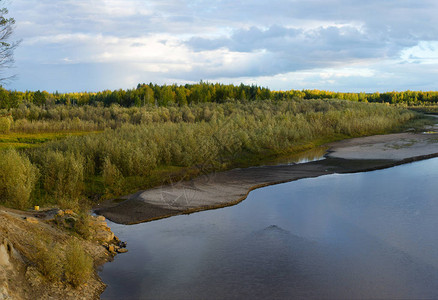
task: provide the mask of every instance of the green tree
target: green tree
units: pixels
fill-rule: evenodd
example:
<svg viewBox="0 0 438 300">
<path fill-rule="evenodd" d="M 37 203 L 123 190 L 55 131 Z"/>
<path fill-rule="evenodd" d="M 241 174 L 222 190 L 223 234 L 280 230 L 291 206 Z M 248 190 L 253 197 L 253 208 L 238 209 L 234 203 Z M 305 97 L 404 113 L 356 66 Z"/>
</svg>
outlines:
<svg viewBox="0 0 438 300">
<path fill-rule="evenodd" d="M 33 95 L 33 103 L 39 106 L 45 105 L 46 103 L 46 97 L 44 93 L 38 90 L 39 91 L 34 92 Z M 71 101 L 69 98 L 67 101 Z"/>
<path fill-rule="evenodd" d="M 162 105 L 167 106 L 167 105 L 175 103 L 175 92 L 173 91 L 171 86 L 164 86 L 161 91 L 160 96 L 160 102 L 158 102 Z"/>
<path fill-rule="evenodd" d="M 180 106 L 187 105 L 187 96 L 186 89 L 183 87 L 178 87 L 176 90 L 176 101 Z"/>
</svg>

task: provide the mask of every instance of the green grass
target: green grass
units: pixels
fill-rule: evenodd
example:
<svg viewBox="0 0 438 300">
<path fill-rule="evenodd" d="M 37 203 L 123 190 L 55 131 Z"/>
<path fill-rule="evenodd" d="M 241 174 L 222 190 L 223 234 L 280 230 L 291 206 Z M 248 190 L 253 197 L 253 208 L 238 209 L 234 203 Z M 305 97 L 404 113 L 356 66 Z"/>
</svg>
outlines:
<svg viewBox="0 0 438 300">
<path fill-rule="evenodd" d="M 12 148 L 19 149 L 38 147 L 39 146 L 50 141 L 65 139 L 65 138 L 73 136 L 80 136 L 89 134 L 98 133 L 97 131 L 80 131 L 78 132 L 62 132 L 46 133 L 48 132 L 40 133 L 29 133 L 15 132 L 11 132 L 7 134 L 0 134 L 0 149 Z"/>
</svg>

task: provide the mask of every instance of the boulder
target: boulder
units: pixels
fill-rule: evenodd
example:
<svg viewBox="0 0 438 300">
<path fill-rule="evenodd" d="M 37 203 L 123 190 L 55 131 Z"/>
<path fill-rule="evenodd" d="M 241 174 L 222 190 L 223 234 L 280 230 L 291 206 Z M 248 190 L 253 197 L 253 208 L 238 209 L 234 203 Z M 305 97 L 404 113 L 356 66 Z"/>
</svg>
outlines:
<svg viewBox="0 0 438 300">
<path fill-rule="evenodd" d="M 74 211 L 70 209 L 66 209 L 65 211 L 64 209 L 64 214 L 73 215 L 76 213 L 72 212 Z"/>
<path fill-rule="evenodd" d="M 37 224 L 39 222 L 38 219 L 37 219 L 33 217 L 25 217 L 25 220 L 30 223 L 35 224 Z"/>
<path fill-rule="evenodd" d="M 9 254 L 5 245 L 6 244 L 0 244 L 0 266 L 7 267 L 7 268 L 11 267 L 9 259 Z"/>
<path fill-rule="evenodd" d="M 101 230 L 96 233 L 96 239 L 102 242 L 106 242 L 107 243 L 113 240 L 114 238 L 114 233 L 110 232 L 112 231 Z"/>
<path fill-rule="evenodd" d="M 124 253 L 128 252 L 128 249 L 124 248 L 121 248 L 117 249 L 117 252 L 120 253 Z"/>
<path fill-rule="evenodd" d="M 116 254 L 116 250 L 114 246 L 115 245 L 109 245 L 108 250 L 111 254 Z"/>
</svg>

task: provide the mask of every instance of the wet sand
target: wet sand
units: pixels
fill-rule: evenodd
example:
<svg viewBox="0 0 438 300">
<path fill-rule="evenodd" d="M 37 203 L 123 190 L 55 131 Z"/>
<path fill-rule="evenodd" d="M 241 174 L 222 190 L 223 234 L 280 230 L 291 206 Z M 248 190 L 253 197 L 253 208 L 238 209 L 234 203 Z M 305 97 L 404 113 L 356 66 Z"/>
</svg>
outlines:
<svg viewBox="0 0 438 300">
<path fill-rule="evenodd" d="M 430 128 L 430 133 L 424 134 L 405 133 L 373 136 L 346 140 L 329 144 L 329 150 L 325 157 L 327 159 L 301 164 L 253 167 L 208 174 L 188 181 L 184 181 L 143 191 L 124 197 L 124 201 L 117 203 L 107 203 L 100 207 L 95 209 L 96 213 L 100 214 L 117 223 L 128 224 L 134 224 L 179 214 L 223 207 L 236 204 L 245 199 L 248 193 L 252 190 L 264 186 L 335 173 L 350 173 L 368 171 L 386 168 L 414 161 L 438 156 L 438 134 L 436 128 Z"/>
</svg>

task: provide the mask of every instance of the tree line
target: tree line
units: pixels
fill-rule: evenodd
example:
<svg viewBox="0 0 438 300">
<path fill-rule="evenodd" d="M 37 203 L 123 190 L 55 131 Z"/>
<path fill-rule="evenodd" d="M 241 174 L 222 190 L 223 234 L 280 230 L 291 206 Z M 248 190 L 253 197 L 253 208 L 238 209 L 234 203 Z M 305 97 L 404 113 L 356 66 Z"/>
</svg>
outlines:
<svg viewBox="0 0 438 300">
<path fill-rule="evenodd" d="M 228 85 L 201 81 L 200 83 L 194 84 L 176 85 L 138 84 L 136 88 L 124 90 L 120 89 L 112 91 L 106 90 L 98 92 L 52 93 L 44 91 L 10 91 L 0 87 L 0 109 L 8 109 L 31 104 L 43 107 L 51 107 L 58 104 L 62 104 L 70 106 L 78 106 L 89 105 L 106 107 L 116 104 L 125 107 L 139 107 L 151 105 L 160 106 L 182 106 L 208 102 L 223 103 L 236 100 L 241 101 L 270 100 L 288 100 L 296 98 L 305 99 L 339 99 L 362 102 L 371 102 L 413 105 L 438 104 L 438 91 L 410 91 L 378 93 L 346 93 L 318 90 L 306 90 L 272 91 L 268 88 L 255 85 Z"/>
</svg>

